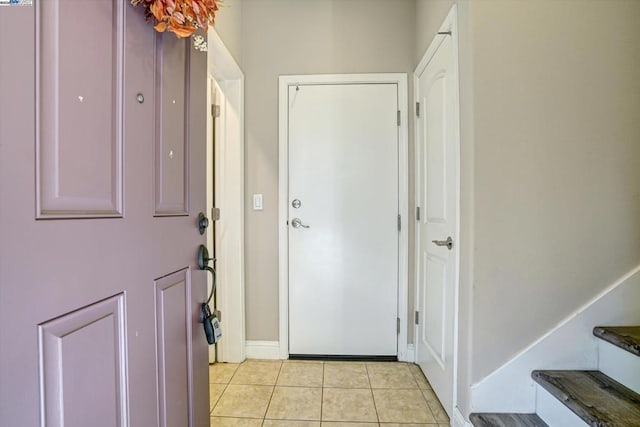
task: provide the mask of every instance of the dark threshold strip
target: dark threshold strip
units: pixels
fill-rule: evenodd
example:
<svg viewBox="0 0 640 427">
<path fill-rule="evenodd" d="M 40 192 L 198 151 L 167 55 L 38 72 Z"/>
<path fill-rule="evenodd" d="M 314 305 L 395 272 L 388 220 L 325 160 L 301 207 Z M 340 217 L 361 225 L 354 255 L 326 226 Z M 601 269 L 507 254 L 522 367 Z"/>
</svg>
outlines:
<svg viewBox="0 0 640 427">
<path fill-rule="evenodd" d="M 367 362 L 365 361 L 382 362 L 398 362 L 397 356 L 381 356 L 359 355 L 320 355 L 298 354 L 289 354 L 289 360 L 307 360 L 330 361 L 360 361 Z"/>
</svg>

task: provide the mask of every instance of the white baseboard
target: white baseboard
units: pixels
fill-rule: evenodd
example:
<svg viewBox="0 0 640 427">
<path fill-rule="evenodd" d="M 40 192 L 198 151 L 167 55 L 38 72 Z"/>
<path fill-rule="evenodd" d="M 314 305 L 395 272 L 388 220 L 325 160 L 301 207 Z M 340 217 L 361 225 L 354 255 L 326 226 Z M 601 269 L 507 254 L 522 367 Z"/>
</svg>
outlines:
<svg viewBox="0 0 640 427">
<path fill-rule="evenodd" d="M 405 361 L 411 363 L 415 363 L 415 348 L 414 344 L 408 344 L 407 346 L 406 359 Z"/>
<path fill-rule="evenodd" d="M 457 407 L 455 407 L 454 410 L 453 416 L 451 420 L 451 426 L 454 427 L 472 427 L 472 424 L 468 421 L 467 421 L 463 415 Z"/>
<path fill-rule="evenodd" d="M 246 355 L 247 359 L 268 359 L 277 360 L 281 359 L 280 352 L 280 343 L 277 341 L 254 341 L 246 340 Z"/>
<path fill-rule="evenodd" d="M 471 412 L 510 412 L 531 413 L 535 411 L 536 393 L 536 383 L 531 379 L 530 372 L 535 369 L 598 369 L 597 338 L 592 335 L 593 328 L 600 325 L 633 324 L 640 322 L 640 313 L 637 309 L 637 301 L 640 301 L 640 266 L 637 266 L 586 304 L 568 317 L 505 364 L 471 387 Z"/>
</svg>

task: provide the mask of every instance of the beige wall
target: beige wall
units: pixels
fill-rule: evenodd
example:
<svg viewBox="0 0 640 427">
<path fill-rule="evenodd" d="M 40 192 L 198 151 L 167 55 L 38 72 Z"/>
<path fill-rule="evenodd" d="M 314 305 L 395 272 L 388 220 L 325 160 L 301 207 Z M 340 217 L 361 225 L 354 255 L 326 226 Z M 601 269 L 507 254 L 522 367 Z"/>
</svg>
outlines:
<svg viewBox="0 0 640 427">
<path fill-rule="evenodd" d="M 220 8 L 216 14 L 215 25 L 213 26 L 238 65 L 242 66 L 241 59 L 242 61 L 242 12 L 243 0 L 226 0 L 220 3 Z"/>
<path fill-rule="evenodd" d="M 488 0 L 473 3 L 473 42 L 475 138 L 475 250 L 473 358 L 473 380 L 478 381 L 640 262 L 640 48 L 640 2 L 634 0 L 534 1 Z"/>
<path fill-rule="evenodd" d="M 469 385 L 485 377 L 640 262 L 640 80 L 637 76 L 640 68 L 640 3 L 634 0 L 528 1 L 494 0 L 472 1 L 416 0 L 416 63 L 422 56 L 452 3 L 458 4 L 460 40 L 460 80 L 462 152 L 460 326 L 459 405 L 463 413 L 469 414 Z"/>
<path fill-rule="evenodd" d="M 278 241 L 277 237 L 278 157 L 278 75 L 289 74 L 379 72 L 412 72 L 414 53 L 414 18 L 415 4 L 413 0 L 395 0 L 392 8 L 387 0 L 242 0 L 242 66 L 246 80 L 245 130 L 246 206 L 246 288 L 247 340 L 278 340 Z M 253 193 L 264 193 L 264 211 L 251 210 L 251 197 Z"/>
</svg>

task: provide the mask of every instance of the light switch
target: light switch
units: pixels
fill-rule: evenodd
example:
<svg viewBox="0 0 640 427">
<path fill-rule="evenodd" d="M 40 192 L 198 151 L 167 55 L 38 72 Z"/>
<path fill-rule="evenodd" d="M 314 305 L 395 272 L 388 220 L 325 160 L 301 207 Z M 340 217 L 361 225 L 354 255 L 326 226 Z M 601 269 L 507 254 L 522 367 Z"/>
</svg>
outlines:
<svg viewBox="0 0 640 427">
<path fill-rule="evenodd" d="M 253 194 L 253 210 L 263 210 L 263 194 Z"/>
</svg>

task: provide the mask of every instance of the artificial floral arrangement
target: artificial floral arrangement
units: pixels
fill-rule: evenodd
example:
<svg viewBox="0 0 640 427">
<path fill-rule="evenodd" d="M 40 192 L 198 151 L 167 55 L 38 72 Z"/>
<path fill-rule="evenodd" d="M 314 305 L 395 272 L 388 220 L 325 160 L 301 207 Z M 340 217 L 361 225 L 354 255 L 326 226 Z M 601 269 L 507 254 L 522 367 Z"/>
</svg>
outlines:
<svg viewBox="0 0 640 427">
<path fill-rule="evenodd" d="M 154 20 L 154 28 L 159 32 L 169 31 L 174 33 L 177 37 L 182 38 L 191 36 L 201 28 L 206 33 L 209 26 L 214 24 L 215 13 L 218 9 L 219 0 L 130 0 L 134 6 L 142 5 L 145 11 L 145 16 L 148 21 Z M 204 40 L 201 36 L 200 39 Z"/>
</svg>

